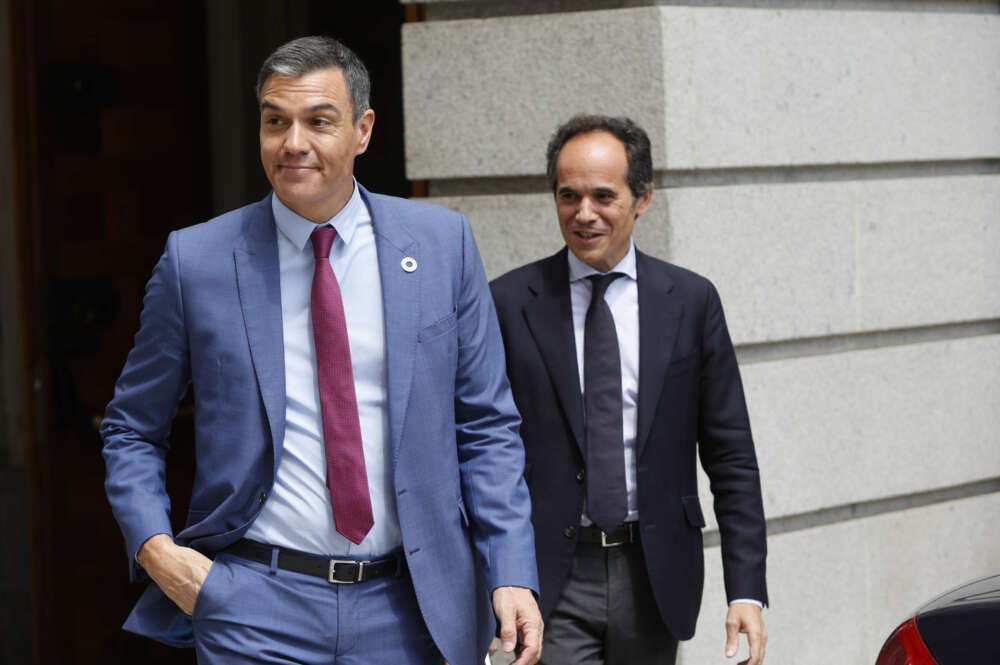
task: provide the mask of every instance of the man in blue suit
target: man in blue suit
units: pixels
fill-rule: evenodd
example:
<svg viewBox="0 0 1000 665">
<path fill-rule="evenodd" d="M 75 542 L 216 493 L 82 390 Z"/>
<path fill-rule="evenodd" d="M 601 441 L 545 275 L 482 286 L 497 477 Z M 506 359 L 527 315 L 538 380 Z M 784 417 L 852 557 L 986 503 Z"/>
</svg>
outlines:
<svg viewBox="0 0 1000 665">
<path fill-rule="evenodd" d="M 367 70 L 353 52 L 330 38 L 310 37 L 283 44 L 265 62 L 258 78 L 261 158 L 274 192 L 262 201 L 172 234 L 147 286 L 140 329 L 102 423 L 109 500 L 125 537 L 131 574 L 153 578 L 124 627 L 170 644 L 196 647 L 199 663 L 429 664 L 480 664 L 496 624 L 507 652 L 521 644 L 518 665 L 535 664 L 540 654 L 542 624 L 535 600 L 538 584 L 518 417 L 504 370 L 503 348 L 489 290 L 468 223 L 461 214 L 433 206 L 369 193 L 353 179 L 353 159 L 367 149 L 373 126 Z M 171 422 L 178 402 L 187 389 L 194 391 L 196 468 L 187 526 L 173 534 L 163 473 Z"/>
</svg>

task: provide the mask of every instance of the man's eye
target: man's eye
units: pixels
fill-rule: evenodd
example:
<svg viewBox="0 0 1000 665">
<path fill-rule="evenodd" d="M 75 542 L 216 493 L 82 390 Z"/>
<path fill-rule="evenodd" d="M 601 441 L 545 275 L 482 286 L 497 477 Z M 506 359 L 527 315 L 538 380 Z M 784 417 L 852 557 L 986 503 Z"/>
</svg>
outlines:
<svg viewBox="0 0 1000 665">
<path fill-rule="evenodd" d="M 270 117 L 265 119 L 265 124 L 269 126 L 277 126 L 281 124 L 282 120 L 277 117 Z"/>
<path fill-rule="evenodd" d="M 312 122 L 314 126 L 322 127 L 327 126 L 331 124 L 326 118 L 314 118 Z"/>
</svg>

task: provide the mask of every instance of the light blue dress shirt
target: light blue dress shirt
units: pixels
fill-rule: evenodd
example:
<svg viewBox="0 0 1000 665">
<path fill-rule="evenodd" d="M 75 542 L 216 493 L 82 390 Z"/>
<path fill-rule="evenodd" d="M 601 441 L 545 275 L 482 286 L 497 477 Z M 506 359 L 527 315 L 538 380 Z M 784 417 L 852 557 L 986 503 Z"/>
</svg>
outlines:
<svg viewBox="0 0 1000 665">
<path fill-rule="evenodd" d="M 375 526 L 358 546 L 336 532 L 326 481 L 326 467 L 311 315 L 311 288 L 315 262 L 310 235 L 318 225 L 301 217 L 272 195 L 272 208 L 277 226 L 286 388 L 286 429 L 274 487 L 246 537 L 264 543 L 322 555 L 376 558 L 402 546 L 393 484 L 388 431 L 386 344 L 382 293 L 372 221 L 356 185 L 350 201 L 327 223 L 338 232 L 328 257 L 341 290 L 350 347 L 366 469 Z"/>
</svg>

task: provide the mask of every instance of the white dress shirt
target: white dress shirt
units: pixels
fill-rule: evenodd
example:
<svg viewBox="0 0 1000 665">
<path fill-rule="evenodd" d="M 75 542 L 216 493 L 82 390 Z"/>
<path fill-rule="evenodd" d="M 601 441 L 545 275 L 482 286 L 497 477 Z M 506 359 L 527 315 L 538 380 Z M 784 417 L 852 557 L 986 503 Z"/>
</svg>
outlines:
<svg viewBox="0 0 1000 665">
<path fill-rule="evenodd" d="M 639 363 L 639 313 L 635 247 L 631 241 L 628 253 L 610 272 L 623 272 L 624 276 L 610 283 L 605 294 L 605 299 L 614 318 L 621 362 L 623 419 L 623 462 L 625 469 L 628 514 L 625 521 L 638 520 L 636 460 L 637 414 Z M 591 300 L 592 284 L 588 276 L 601 273 L 579 259 L 570 250 L 567 254 L 568 260 L 572 312 L 581 395 L 584 391 L 584 335 L 586 314 Z M 743 602 L 763 607 L 761 601 L 750 599 L 735 599 L 730 603 Z M 581 523 L 587 527 L 593 523 L 584 512 Z"/>
<path fill-rule="evenodd" d="M 372 221 L 356 185 L 350 201 L 327 223 L 338 232 L 328 257 L 341 290 L 348 335 L 366 469 L 374 520 L 373 528 L 358 546 L 336 532 L 326 480 L 326 465 L 311 313 L 311 288 L 315 262 L 310 235 L 318 225 L 301 217 L 272 195 L 272 208 L 277 226 L 286 391 L 286 428 L 275 484 L 246 537 L 263 543 L 329 556 L 379 557 L 401 546 L 401 536 L 393 486 L 388 428 L 386 348 L 382 293 Z"/>
</svg>

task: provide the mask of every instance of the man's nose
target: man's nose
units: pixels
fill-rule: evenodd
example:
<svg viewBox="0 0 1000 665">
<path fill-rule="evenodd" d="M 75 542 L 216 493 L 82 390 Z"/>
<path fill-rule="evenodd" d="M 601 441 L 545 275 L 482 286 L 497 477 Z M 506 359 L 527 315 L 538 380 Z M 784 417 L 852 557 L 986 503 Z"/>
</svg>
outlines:
<svg viewBox="0 0 1000 665">
<path fill-rule="evenodd" d="M 308 151 L 308 143 L 305 130 L 299 122 L 292 122 L 289 127 L 285 137 L 284 148 L 286 152 L 293 154 L 301 154 Z"/>
<path fill-rule="evenodd" d="M 585 223 L 591 222 L 598 218 L 593 207 L 588 197 L 583 197 L 580 202 L 576 216 L 578 221 Z"/>
</svg>

